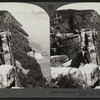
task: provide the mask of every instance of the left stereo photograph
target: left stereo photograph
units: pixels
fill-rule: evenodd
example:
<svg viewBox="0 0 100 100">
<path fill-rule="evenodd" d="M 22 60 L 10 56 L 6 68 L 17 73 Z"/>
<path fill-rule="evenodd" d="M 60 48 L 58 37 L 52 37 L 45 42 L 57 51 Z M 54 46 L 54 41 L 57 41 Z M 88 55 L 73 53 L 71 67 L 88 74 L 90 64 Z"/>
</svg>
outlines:
<svg viewBox="0 0 100 100">
<path fill-rule="evenodd" d="M 50 72 L 51 74 L 50 67 L 50 53 L 49 30 L 49 17 L 45 10 L 44 10 L 40 7 L 36 5 L 28 3 L 0 3 L 0 88 L 22 89 L 27 88 L 49 88 L 51 78 Z"/>
</svg>

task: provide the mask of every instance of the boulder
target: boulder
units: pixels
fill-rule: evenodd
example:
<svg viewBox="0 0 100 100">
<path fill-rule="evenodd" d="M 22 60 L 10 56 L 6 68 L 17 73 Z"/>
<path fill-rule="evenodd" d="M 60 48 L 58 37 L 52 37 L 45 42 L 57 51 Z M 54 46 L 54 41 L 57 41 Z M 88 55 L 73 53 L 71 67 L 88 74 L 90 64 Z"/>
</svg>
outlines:
<svg viewBox="0 0 100 100">
<path fill-rule="evenodd" d="M 70 66 L 70 65 L 72 61 L 73 60 L 70 60 L 62 64 L 64 66 L 62 67 L 66 67 Z"/>
<path fill-rule="evenodd" d="M 82 67 L 79 68 L 80 72 L 81 71 L 83 78 L 88 85 L 91 86 L 92 86 L 98 81 L 99 77 L 98 78 L 99 74 L 99 71 L 100 73 L 99 68 L 97 65 L 93 64 L 89 63 L 91 64 L 86 64 Z"/>
<path fill-rule="evenodd" d="M 51 56 L 51 58 L 50 63 L 52 67 L 57 67 L 62 66 L 62 64 L 68 61 L 68 57 L 65 55 L 57 55 L 55 56 Z"/>
<path fill-rule="evenodd" d="M 1 65 L 0 68 L 0 88 L 5 88 L 10 86 L 15 79 L 15 70 L 13 66 L 9 65 Z"/>
</svg>

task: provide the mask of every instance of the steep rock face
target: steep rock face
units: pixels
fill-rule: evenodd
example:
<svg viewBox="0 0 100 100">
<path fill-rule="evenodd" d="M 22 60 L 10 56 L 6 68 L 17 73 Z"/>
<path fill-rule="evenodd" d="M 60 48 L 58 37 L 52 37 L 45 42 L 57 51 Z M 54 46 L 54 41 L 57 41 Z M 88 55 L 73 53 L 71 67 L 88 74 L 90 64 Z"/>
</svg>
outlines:
<svg viewBox="0 0 100 100">
<path fill-rule="evenodd" d="M 81 71 L 83 78 L 85 81 L 85 82 L 89 84 L 89 86 L 92 86 L 98 81 L 99 77 L 99 73 L 100 71 L 98 66 L 94 64 L 86 64 L 86 65 L 78 69 Z"/>
<path fill-rule="evenodd" d="M 7 65 L 1 65 L 0 68 L 1 72 L 0 70 L 0 88 L 6 88 L 10 86 L 14 80 L 15 78 L 15 70 L 14 66 L 9 65 L 5 64 Z"/>
</svg>

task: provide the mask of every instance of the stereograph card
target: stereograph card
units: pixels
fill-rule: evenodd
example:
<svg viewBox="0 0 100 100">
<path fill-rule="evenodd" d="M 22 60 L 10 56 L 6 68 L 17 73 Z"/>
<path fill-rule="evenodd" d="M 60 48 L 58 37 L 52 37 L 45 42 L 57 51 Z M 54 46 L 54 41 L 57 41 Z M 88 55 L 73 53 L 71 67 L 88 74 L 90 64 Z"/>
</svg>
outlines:
<svg viewBox="0 0 100 100">
<path fill-rule="evenodd" d="M 61 2 L 36 2 L 0 2 L 0 98 L 99 98 L 100 96 L 100 2 L 71 2 L 67 1 Z"/>
</svg>

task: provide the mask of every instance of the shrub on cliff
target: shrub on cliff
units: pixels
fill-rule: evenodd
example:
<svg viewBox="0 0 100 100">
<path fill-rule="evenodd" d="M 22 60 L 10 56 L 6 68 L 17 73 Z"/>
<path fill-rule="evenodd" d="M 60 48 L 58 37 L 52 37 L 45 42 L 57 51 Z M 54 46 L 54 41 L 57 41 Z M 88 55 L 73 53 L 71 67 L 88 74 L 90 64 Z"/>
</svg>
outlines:
<svg viewBox="0 0 100 100">
<path fill-rule="evenodd" d="M 45 78 L 44 78 L 42 73 L 41 70 L 40 66 L 35 58 L 28 55 L 27 56 L 27 52 L 31 51 L 32 50 L 30 46 L 29 47 L 29 43 L 26 37 L 25 37 L 21 34 L 20 34 L 18 30 L 14 29 L 12 29 L 12 33 L 11 46 L 12 52 L 14 56 L 14 58 L 20 62 L 22 67 L 25 69 L 29 69 L 30 70 L 28 74 L 26 75 L 25 75 L 21 72 L 18 73 L 18 78 L 20 82 L 21 85 L 26 88 L 34 88 L 38 87 L 36 88 L 41 88 L 46 86 L 46 82 L 47 82 Z"/>
<path fill-rule="evenodd" d="M 23 74 L 21 70 L 20 70 L 17 77 L 18 77 L 19 80 L 22 87 L 27 88 L 45 88 L 49 87 L 48 83 L 47 82 L 43 76 L 40 72 L 40 70 L 30 70 L 30 72 L 26 75 Z"/>
<path fill-rule="evenodd" d="M 90 88 L 86 83 L 85 81 L 80 79 L 76 79 L 72 77 L 69 75 L 64 75 L 66 76 L 60 75 L 55 79 L 52 79 L 51 82 L 51 88 Z"/>
<path fill-rule="evenodd" d="M 51 58 L 50 62 L 50 66 L 57 67 L 61 66 L 61 65 L 69 60 L 67 56 L 65 55 L 58 55 L 60 56 L 56 56 L 52 58 Z"/>
</svg>

